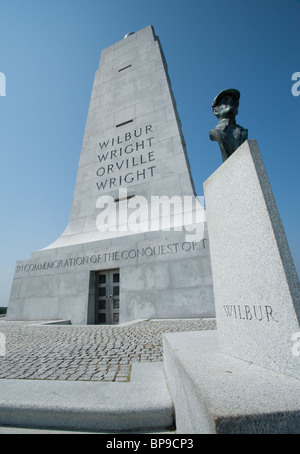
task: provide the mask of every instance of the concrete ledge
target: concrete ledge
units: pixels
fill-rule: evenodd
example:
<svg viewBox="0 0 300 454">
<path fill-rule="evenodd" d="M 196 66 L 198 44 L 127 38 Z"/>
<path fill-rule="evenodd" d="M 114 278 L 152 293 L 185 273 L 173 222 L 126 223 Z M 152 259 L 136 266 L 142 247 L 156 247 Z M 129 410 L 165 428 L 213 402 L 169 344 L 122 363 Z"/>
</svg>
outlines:
<svg viewBox="0 0 300 454">
<path fill-rule="evenodd" d="M 49 321 L 43 322 L 40 324 L 45 325 L 71 325 L 71 321 L 69 320 L 55 320 L 53 321 Z"/>
<path fill-rule="evenodd" d="M 3 322 L 3 326 L 15 326 L 19 325 L 24 326 L 32 326 L 61 325 L 71 325 L 71 321 L 69 320 L 37 320 L 17 321 L 12 321 L 4 319 L 5 320 L 0 320 L 0 322 Z"/>
<path fill-rule="evenodd" d="M 295 379 L 250 363 L 219 353 L 217 331 L 206 331 L 204 332 L 173 333 L 164 335 L 165 370 L 174 402 L 177 433 L 186 434 L 293 434 L 300 434 L 300 380 Z"/>
<path fill-rule="evenodd" d="M 74 431 L 113 432 L 123 431 L 167 429 L 174 425 L 173 407 L 165 380 L 150 382 L 118 383 L 29 380 L 0 380 L 0 426 L 7 426 L 27 428 L 46 428 L 70 430 Z"/>
</svg>

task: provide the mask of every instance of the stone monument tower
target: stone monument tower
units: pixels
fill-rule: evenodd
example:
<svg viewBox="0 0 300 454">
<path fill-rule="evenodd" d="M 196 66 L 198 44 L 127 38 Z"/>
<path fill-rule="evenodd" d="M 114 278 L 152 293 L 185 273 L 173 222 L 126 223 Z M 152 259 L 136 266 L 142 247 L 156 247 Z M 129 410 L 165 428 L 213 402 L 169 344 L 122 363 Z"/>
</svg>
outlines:
<svg viewBox="0 0 300 454">
<path fill-rule="evenodd" d="M 74 324 L 115 324 L 142 318 L 173 318 L 215 316 L 209 251 L 204 210 L 195 194 L 182 133 L 165 61 L 159 40 L 151 25 L 138 32 L 129 34 L 119 42 L 102 51 L 100 65 L 95 76 L 69 222 L 64 232 L 53 244 L 32 254 L 31 258 L 17 263 L 6 320 L 69 320 Z"/>
</svg>

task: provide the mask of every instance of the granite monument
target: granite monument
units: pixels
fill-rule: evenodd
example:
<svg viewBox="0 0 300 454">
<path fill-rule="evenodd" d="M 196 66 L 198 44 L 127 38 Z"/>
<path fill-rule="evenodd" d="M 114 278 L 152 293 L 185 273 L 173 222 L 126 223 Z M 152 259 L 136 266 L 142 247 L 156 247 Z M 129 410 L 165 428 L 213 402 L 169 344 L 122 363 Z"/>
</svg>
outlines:
<svg viewBox="0 0 300 454">
<path fill-rule="evenodd" d="M 79 164 L 69 223 L 60 237 L 46 248 L 33 252 L 31 258 L 17 262 L 6 320 L 70 320 L 72 324 L 116 324 L 137 319 L 214 316 L 214 301 L 208 239 L 204 208 L 195 193 L 184 140 L 162 48 L 151 25 L 137 32 L 128 34 L 125 38 L 102 51 L 99 67 L 95 76 Z"/>
</svg>

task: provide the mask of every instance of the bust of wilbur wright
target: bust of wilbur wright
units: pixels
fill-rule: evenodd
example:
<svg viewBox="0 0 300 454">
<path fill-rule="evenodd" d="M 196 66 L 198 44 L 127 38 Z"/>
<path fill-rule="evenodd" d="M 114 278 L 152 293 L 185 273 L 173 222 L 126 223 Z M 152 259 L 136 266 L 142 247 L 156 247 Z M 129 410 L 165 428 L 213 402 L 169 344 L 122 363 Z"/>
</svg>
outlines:
<svg viewBox="0 0 300 454">
<path fill-rule="evenodd" d="M 218 118 L 219 122 L 217 126 L 209 132 L 210 138 L 213 141 L 217 141 L 220 147 L 223 160 L 223 162 L 244 142 L 248 139 L 248 130 L 236 124 L 235 118 L 238 113 L 240 93 L 237 89 L 226 89 L 217 95 L 212 104 L 213 113 Z"/>
</svg>

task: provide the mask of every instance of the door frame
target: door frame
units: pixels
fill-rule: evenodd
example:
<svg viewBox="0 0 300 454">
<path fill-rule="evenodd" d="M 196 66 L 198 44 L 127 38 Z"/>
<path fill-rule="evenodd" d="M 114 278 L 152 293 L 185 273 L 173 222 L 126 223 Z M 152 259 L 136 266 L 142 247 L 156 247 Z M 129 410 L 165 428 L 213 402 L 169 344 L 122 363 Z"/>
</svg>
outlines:
<svg viewBox="0 0 300 454">
<path fill-rule="evenodd" d="M 90 302 L 92 302 L 93 314 L 93 325 L 115 325 L 119 324 L 120 302 L 120 269 L 117 268 L 93 271 L 93 276 L 91 279 L 91 288 L 93 284 L 93 290 L 90 296 Z M 102 319 L 105 318 L 105 322 L 100 322 L 100 317 L 103 313 Z M 105 276 L 102 283 L 100 283 L 100 276 Z M 101 301 L 103 304 L 103 309 L 99 308 Z"/>
</svg>

